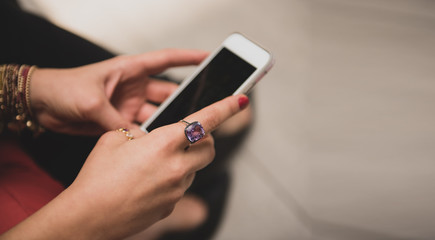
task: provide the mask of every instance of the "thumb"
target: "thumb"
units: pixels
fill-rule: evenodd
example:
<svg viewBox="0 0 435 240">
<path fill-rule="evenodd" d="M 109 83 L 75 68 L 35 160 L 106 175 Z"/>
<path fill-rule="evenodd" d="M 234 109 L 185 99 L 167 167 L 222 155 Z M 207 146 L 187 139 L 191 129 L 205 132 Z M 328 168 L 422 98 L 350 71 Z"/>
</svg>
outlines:
<svg viewBox="0 0 435 240">
<path fill-rule="evenodd" d="M 129 128 L 127 129 L 137 128 L 137 126 L 124 118 L 115 108 L 110 102 L 106 101 L 101 109 L 93 114 L 92 119 L 98 124 L 105 130 L 108 131 L 117 129 L 122 128 Z"/>
</svg>

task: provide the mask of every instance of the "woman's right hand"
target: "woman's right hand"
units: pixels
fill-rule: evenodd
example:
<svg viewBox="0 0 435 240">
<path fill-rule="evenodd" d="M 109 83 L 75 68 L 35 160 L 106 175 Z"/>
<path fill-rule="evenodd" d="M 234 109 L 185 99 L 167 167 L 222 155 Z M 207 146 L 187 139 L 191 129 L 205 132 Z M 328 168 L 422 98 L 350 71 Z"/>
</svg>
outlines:
<svg viewBox="0 0 435 240">
<path fill-rule="evenodd" d="M 123 133 L 116 131 L 108 132 L 102 136 L 87 159 L 83 167 L 73 184 L 49 204 L 12 230 L 19 234 L 31 228 L 25 224 L 45 224 L 46 228 L 32 228 L 40 233 L 33 232 L 31 237 L 47 239 L 60 239 L 73 237 L 77 239 L 120 239 L 144 230 L 154 223 L 170 214 L 178 200 L 182 198 L 184 193 L 191 184 L 197 171 L 208 165 L 214 159 L 214 146 L 213 139 L 210 133 L 226 120 L 237 113 L 246 106 L 249 101 L 245 95 L 239 95 L 226 98 L 185 118 L 187 122 L 199 121 L 203 126 L 207 134 L 199 141 L 193 144 L 186 150 L 190 144 L 186 138 L 184 131 L 185 125 L 180 122 L 156 129 L 149 134 L 145 134 L 139 130 L 133 130 L 134 139 L 129 142 Z"/>
</svg>

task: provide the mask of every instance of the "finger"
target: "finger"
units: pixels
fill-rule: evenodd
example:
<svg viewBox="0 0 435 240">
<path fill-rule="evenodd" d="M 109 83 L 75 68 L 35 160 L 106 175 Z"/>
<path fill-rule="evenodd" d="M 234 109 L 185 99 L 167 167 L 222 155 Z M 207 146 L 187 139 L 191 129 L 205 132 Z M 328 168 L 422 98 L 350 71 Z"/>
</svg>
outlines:
<svg viewBox="0 0 435 240">
<path fill-rule="evenodd" d="M 215 129 L 229 118 L 246 108 L 249 103 L 248 97 L 244 95 L 237 95 L 228 97 L 209 106 L 201 110 L 190 115 L 183 120 L 190 123 L 198 121 L 201 125 L 206 133 L 212 132 Z M 186 127 L 186 123 L 179 122 L 168 126 L 173 138 L 178 140 L 173 144 L 180 149 L 185 149 L 191 145 L 183 128 L 179 128 L 182 126 Z M 192 146 L 196 144 L 195 142 Z"/>
<path fill-rule="evenodd" d="M 188 122 L 192 122 L 196 121 L 200 122 L 206 133 L 212 132 L 214 130 L 221 124 L 231 117 L 245 108 L 246 108 L 249 103 L 248 97 L 244 95 L 237 95 L 235 96 L 230 96 L 207 107 L 186 117 L 184 120 Z"/>
<path fill-rule="evenodd" d="M 145 121 L 157 110 L 157 106 L 154 105 L 149 103 L 145 103 L 139 110 L 138 115 L 137 113 L 136 121 L 141 123 Z"/>
<path fill-rule="evenodd" d="M 184 162 L 189 162 L 190 172 L 191 173 L 198 171 L 204 168 L 210 164 L 213 160 L 215 156 L 214 140 L 211 134 L 203 136 L 205 137 L 202 140 L 196 143 L 191 145 L 184 153 Z"/>
<path fill-rule="evenodd" d="M 211 132 L 227 119 L 239 112 L 247 106 L 249 102 L 248 96 L 243 95 L 237 95 L 228 97 L 186 117 L 185 120 L 189 122 L 199 121 L 203 126 L 205 132 Z M 147 136 L 155 142 L 159 144 L 165 145 L 169 152 L 177 149 L 180 151 L 184 151 L 186 147 L 190 146 L 190 143 L 186 137 L 184 131 L 183 124 L 179 123 L 175 123 L 164 127 L 158 128 L 150 132 Z M 186 153 L 192 153 L 195 149 L 200 148 L 200 145 L 205 144 L 210 141 L 213 141 L 211 135 L 205 135 L 199 142 L 192 144 Z M 197 169 L 209 164 L 200 159 L 193 165 Z M 211 145 L 208 151 L 211 151 L 215 148 Z M 147 139 L 143 138 L 144 142 Z"/>
<path fill-rule="evenodd" d="M 144 132 L 138 128 L 130 128 L 132 129 L 124 128 L 119 128 L 115 130 L 113 130 L 119 133 L 123 133 L 124 137 L 123 138 L 124 141 L 129 141 L 137 139 L 145 135 L 145 132 Z M 121 135 L 122 137 L 122 134 L 118 134 Z"/>
<path fill-rule="evenodd" d="M 93 111 L 91 114 L 91 118 L 96 122 L 104 129 L 108 131 L 120 128 L 136 128 L 133 124 L 121 116 L 121 114 L 111 105 L 109 101 L 105 101 L 99 111 Z"/>
<path fill-rule="evenodd" d="M 168 68 L 178 66 L 195 65 L 200 63 L 209 53 L 204 51 L 198 50 L 176 49 L 165 49 L 162 50 L 151 52 L 136 56 L 138 62 L 142 67 L 146 69 L 147 73 L 151 75 L 160 73 Z"/>
<path fill-rule="evenodd" d="M 192 172 L 194 173 L 191 173 L 186 177 L 183 185 L 184 185 L 186 190 L 191 186 L 194 180 L 196 173 L 197 172 Z"/>
<path fill-rule="evenodd" d="M 118 146 L 125 143 L 128 143 L 145 135 L 145 133 L 139 129 L 118 128 L 111 131 L 109 131 L 103 134 L 103 135 L 100 139 L 111 146 Z"/>
<path fill-rule="evenodd" d="M 174 83 L 166 81 L 158 80 L 151 80 L 147 85 L 145 92 L 145 95 L 149 101 L 156 103 L 160 103 L 162 102 L 174 92 L 178 87 L 178 85 Z"/>
<path fill-rule="evenodd" d="M 174 83 L 158 80 L 152 80 L 147 86 L 145 94 L 151 103 L 147 103 L 143 104 L 138 113 L 135 120 L 138 122 L 143 122 L 147 120 L 158 108 L 153 104 L 160 104 L 175 91 L 178 87 L 178 85 Z"/>
</svg>

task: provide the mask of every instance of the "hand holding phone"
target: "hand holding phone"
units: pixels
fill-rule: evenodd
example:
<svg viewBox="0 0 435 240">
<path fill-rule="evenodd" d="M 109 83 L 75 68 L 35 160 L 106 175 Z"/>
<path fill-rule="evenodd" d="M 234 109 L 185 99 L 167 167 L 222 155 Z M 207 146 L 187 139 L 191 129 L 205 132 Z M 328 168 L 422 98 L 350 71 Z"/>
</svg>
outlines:
<svg viewBox="0 0 435 240">
<path fill-rule="evenodd" d="M 239 33 L 234 33 L 224 40 L 222 44 L 200 64 L 195 72 L 181 83 L 180 87 L 167 99 L 147 121 L 142 124 L 141 129 L 147 133 L 159 127 L 177 122 L 188 115 L 224 98 L 231 95 L 244 94 L 248 93 L 259 80 L 270 70 L 273 65 L 273 59 L 271 54 L 266 50 L 248 39 Z"/>
</svg>

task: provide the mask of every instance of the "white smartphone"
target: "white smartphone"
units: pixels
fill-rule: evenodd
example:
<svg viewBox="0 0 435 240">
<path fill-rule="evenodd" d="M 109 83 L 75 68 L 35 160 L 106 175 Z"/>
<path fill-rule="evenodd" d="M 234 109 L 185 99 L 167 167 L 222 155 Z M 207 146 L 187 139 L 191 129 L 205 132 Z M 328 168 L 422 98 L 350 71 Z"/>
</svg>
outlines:
<svg viewBox="0 0 435 240">
<path fill-rule="evenodd" d="M 266 50 L 239 33 L 233 33 L 223 41 L 223 43 L 201 63 L 191 76 L 185 79 L 174 93 L 164 101 L 153 115 L 141 125 L 141 129 L 146 132 L 150 132 L 159 127 L 177 122 L 184 118 L 190 114 L 199 110 L 230 95 L 242 94 L 247 94 L 260 79 L 270 70 L 273 65 L 274 61 L 271 53 Z"/>
</svg>

